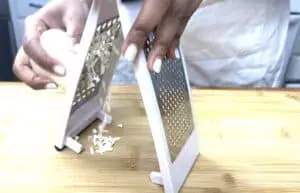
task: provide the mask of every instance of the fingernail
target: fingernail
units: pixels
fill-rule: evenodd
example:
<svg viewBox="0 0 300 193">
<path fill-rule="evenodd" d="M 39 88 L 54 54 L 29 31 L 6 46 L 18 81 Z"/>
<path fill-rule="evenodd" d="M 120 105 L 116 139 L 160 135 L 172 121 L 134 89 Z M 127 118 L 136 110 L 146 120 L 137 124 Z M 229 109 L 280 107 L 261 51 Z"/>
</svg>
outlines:
<svg viewBox="0 0 300 193">
<path fill-rule="evenodd" d="M 153 64 L 153 69 L 156 73 L 160 73 L 162 64 L 162 60 L 159 58 L 155 59 L 155 60 Z"/>
<path fill-rule="evenodd" d="M 124 58 L 130 62 L 133 62 L 135 60 L 138 50 L 136 45 L 132 44 L 128 46 L 125 52 L 124 57 Z"/>
<path fill-rule="evenodd" d="M 64 76 L 66 72 L 65 68 L 59 65 L 55 65 L 53 70 L 55 70 L 53 71 L 59 75 Z"/>
<path fill-rule="evenodd" d="M 175 49 L 175 56 L 178 60 L 180 57 L 180 53 L 178 49 Z"/>
<path fill-rule="evenodd" d="M 47 89 L 56 89 L 57 87 L 57 85 L 53 83 L 49 83 L 44 87 Z"/>
</svg>

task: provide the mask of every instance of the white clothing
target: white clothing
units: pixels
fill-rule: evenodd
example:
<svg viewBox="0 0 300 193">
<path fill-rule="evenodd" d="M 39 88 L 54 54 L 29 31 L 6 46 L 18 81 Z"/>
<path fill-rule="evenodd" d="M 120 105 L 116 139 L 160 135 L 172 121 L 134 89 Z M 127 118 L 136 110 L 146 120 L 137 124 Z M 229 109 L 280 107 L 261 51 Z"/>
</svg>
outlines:
<svg viewBox="0 0 300 193">
<path fill-rule="evenodd" d="M 187 63 L 189 76 L 192 84 L 200 86 L 238 86 L 261 87 L 277 87 L 280 83 L 282 79 L 284 66 L 284 48 L 287 35 L 289 20 L 289 12 L 290 8 L 288 0 L 226 0 L 213 3 L 199 9 L 194 15 L 190 21 L 182 37 L 181 41 L 183 50 Z"/>
</svg>

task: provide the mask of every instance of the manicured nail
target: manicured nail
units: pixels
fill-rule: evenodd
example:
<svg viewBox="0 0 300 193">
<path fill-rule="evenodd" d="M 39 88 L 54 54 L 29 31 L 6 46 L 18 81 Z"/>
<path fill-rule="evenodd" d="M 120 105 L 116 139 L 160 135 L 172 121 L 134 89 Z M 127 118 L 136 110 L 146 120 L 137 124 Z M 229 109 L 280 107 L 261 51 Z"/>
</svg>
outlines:
<svg viewBox="0 0 300 193">
<path fill-rule="evenodd" d="M 55 70 L 53 71 L 59 75 L 64 76 L 66 72 L 65 68 L 59 65 L 55 65 L 53 70 Z"/>
<path fill-rule="evenodd" d="M 56 89 L 57 87 L 57 85 L 53 83 L 48 83 L 45 88 L 48 89 Z"/>
<path fill-rule="evenodd" d="M 180 57 L 180 53 L 178 49 L 175 49 L 175 55 L 176 59 L 179 59 Z"/>
<path fill-rule="evenodd" d="M 137 55 L 138 51 L 137 46 L 133 44 L 132 44 L 128 46 L 125 52 L 124 57 L 124 58 L 130 62 L 133 62 L 135 59 Z"/>
<path fill-rule="evenodd" d="M 162 64 L 162 60 L 159 58 L 158 58 L 154 61 L 153 65 L 153 69 L 156 73 L 160 73 Z"/>
</svg>

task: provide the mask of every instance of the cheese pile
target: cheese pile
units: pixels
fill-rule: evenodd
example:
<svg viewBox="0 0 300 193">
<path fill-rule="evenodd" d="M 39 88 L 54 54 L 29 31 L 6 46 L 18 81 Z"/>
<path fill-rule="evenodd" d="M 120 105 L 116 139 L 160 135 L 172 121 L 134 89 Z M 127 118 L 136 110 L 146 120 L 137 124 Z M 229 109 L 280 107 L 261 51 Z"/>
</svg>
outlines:
<svg viewBox="0 0 300 193">
<path fill-rule="evenodd" d="M 102 134 L 108 133 L 108 130 L 104 130 L 106 123 L 105 124 L 104 122 L 99 125 L 98 132 L 97 129 L 93 129 L 93 135 L 91 136 L 89 136 L 88 140 L 90 141 L 92 145 L 90 147 L 90 154 L 92 154 L 92 155 L 96 153 L 104 154 L 105 152 L 109 152 L 113 151 L 113 147 L 120 138 L 120 137 L 105 136 Z M 123 127 L 120 123 L 118 126 L 119 127 Z"/>
</svg>

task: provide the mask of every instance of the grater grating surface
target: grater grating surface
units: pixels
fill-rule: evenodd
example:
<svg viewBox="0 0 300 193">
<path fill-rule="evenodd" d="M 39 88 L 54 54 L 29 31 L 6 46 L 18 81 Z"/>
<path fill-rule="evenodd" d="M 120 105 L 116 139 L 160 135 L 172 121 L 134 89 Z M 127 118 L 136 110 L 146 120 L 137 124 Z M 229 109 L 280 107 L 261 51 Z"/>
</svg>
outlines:
<svg viewBox="0 0 300 193">
<path fill-rule="evenodd" d="M 186 79 L 185 73 L 181 59 L 172 60 L 167 58 L 165 58 L 162 65 L 161 72 L 158 74 L 154 72 L 149 71 L 151 77 L 163 122 L 172 162 L 175 160 L 188 140 L 194 129 L 194 125 L 193 116 L 190 97 L 189 94 L 189 90 Z M 154 35 L 152 33 L 147 40 L 144 49 L 147 60 L 148 54 L 150 52 L 155 39 Z"/>
<path fill-rule="evenodd" d="M 121 34 L 121 24 L 118 16 L 107 20 L 103 22 L 98 25 L 90 47 L 86 57 L 84 66 L 80 77 L 75 95 L 72 104 L 71 114 L 78 109 L 97 94 L 102 83 L 104 74 L 108 71 L 111 67 L 112 56 L 114 52 L 118 52 L 115 46 L 115 41 L 118 41 L 118 38 Z"/>
</svg>

